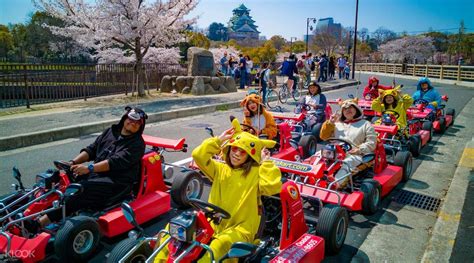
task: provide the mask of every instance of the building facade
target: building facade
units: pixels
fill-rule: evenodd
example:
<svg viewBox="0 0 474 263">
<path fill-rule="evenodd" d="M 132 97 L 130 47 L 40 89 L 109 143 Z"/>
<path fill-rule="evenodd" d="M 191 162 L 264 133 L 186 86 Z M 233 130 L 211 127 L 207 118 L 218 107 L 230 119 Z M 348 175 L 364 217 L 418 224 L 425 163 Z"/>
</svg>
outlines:
<svg viewBox="0 0 474 263">
<path fill-rule="evenodd" d="M 257 29 L 255 22 L 249 14 L 251 10 L 245 7 L 242 3 L 239 7 L 233 10 L 233 15 L 228 23 L 228 39 L 242 40 L 247 39 L 252 39 L 259 40 L 259 33 L 260 33 Z"/>
</svg>

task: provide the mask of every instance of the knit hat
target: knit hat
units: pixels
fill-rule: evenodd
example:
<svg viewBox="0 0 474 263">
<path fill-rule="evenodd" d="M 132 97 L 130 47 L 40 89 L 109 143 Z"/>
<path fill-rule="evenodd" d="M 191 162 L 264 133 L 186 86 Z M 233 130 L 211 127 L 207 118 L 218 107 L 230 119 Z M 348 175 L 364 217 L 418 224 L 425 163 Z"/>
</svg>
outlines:
<svg viewBox="0 0 474 263">
<path fill-rule="evenodd" d="M 232 120 L 232 125 L 234 129 L 234 133 L 232 137 L 228 142 L 223 148 L 224 158 L 226 158 L 229 151 L 230 147 L 235 146 L 240 148 L 246 151 L 248 155 L 258 163 L 262 162 L 261 161 L 261 152 L 263 148 L 272 148 L 276 145 L 276 141 L 270 140 L 260 139 L 256 136 L 242 130 L 239 122 L 236 118 Z"/>
</svg>

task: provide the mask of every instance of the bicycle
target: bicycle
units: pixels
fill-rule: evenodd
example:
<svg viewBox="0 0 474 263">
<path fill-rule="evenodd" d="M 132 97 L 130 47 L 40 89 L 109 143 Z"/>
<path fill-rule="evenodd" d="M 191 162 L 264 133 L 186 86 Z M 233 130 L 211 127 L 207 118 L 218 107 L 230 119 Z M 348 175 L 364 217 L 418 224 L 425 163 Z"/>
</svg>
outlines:
<svg viewBox="0 0 474 263">
<path fill-rule="evenodd" d="M 274 85 L 268 85 L 266 93 L 266 105 L 267 105 L 269 109 L 274 109 L 280 106 L 278 105 L 279 99 L 279 94 L 274 89 Z"/>
<path fill-rule="evenodd" d="M 283 82 L 278 93 L 279 101 L 282 103 L 286 103 L 290 94 L 290 90 L 287 85 L 288 79 L 287 80 Z M 296 80 L 296 87 L 292 92 L 291 90 L 291 95 L 294 100 L 295 101 L 299 101 L 300 98 L 302 93 L 302 87 L 299 87 L 298 82 L 298 77 Z"/>
</svg>

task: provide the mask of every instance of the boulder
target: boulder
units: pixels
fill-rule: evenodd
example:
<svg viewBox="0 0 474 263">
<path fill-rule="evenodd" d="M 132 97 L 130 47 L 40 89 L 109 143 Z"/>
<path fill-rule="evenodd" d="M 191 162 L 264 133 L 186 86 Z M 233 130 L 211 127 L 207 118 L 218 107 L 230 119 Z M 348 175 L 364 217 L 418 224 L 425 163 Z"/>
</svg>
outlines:
<svg viewBox="0 0 474 263">
<path fill-rule="evenodd" d="M 183 89 L 187 84 L 187 77 L 182 76 L 178 76 L 176 79 L 175 87 L 178 92 L 181 92 Z"/>
<path fill-rule="evenodd" d="M 219 85 L 221 85 L 221 81 L 219 77 L 213 77 L 212 76 L 211 81 L 210 83 L 214 90 L 218 90 L 219 89 Z"/>
<path fill-rule="evenodd" d="M 162 92 L 170 92 L 173 88 L 172 77 L 167 75 L 163 77 L 161 81 L 160 88 Z"/>
<path fill-rule="evenodd" d="M 226 80 L 224 86 L 225 84 L 226 89 L 230 92 L 237 92 L 237 89 L 236 84 L 234 78 L 230 77 L 226 77 Z"/>
<path fill-rule="evenodd" d="M 188 76 L 214 76 L 217 72 L 215 68 L 214 62 L 214 58 L 212 52 L 202 48 L 194 47 L 190 47 L 187 52 L 188 64 Z"/>
<path fill-rule="evenodd" d="M 197 76 L 196 78 L 195 76 L 192 86 L 191 93 L 194 95 L 205 95 L 205 85 L 202 77 Z"/>
</svg>

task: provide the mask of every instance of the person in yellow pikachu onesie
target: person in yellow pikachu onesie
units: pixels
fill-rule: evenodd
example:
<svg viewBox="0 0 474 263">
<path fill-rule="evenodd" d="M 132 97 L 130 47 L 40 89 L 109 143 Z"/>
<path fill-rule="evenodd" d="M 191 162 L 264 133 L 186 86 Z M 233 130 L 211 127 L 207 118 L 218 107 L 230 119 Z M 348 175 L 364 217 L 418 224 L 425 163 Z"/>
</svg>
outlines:
<svg viewBox="0 0 474 263">
<path fill-rule="evenodd" d="M 281 173 L 270 158 L 270 154 L 267 148 L 275 147 L 276 141 L 263 140 L 247 132 L 242 131 L 238 119 L 233 119 L 231 128 L 223 132 L 220 136 L 207 139 L 192 152 L 192 157 L 200 169 L 212 182 L 208 202 L 225 210 L 232 216 L 228 219 L 223 219 L 219 225 L 211 224 L 215 232 L 210 245 L 214 255 L 214 259 L 217 260 L 224 256 L 230 249 L 232 244 L 236 242 L 248 242 L 253 243 L 260 223 L 260 217 L 259 208 L 261 195 L 274 195 L 279 193 L 281 188 Z M 155 262 L 166 262 L 168 251 L 162 251 L 155 257 Z M 214 160 L 213 156 L 222 152 L 225 163 Z M 211 262 L 209 253 L 206 253 L 198 262 Z"/>
<path fill-rule="evenodd" d="M 257 132 L 256 136 L 263 134 L 267 135 L 267 139 L 271 140 L 276 137 L 277 133 L 277 127 L 274 119 L 272 115 L 265 108 L 262 103 L 262 98 L 257 94 L 253 93 L 249 93 L 241 102 L 240 104 L 243 108 L 244 113 L 244 117 L 243 124 L 253 127 Z M 252 132 L 251 130 L 248 132 Z"/>
<path fill-rule="evenodd" d="M 379 97 L 378 97 L 372 101 L 372 109 L 377 112 L 381 113 L 385 111 L 391 111 L 395 112 L 399 115 L 397 119 L 397 124 L 400 130 L 404 129 L 407 125 L 407 110 L 413 103 L 413 99 L 409 94 L 400 95 L 400 85 L 394 89 L 384 90 L 379 90 Z M 381 123 L 381 118 L 374 123 L 379 124 Z"/>
</svg>

